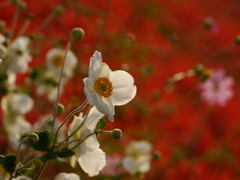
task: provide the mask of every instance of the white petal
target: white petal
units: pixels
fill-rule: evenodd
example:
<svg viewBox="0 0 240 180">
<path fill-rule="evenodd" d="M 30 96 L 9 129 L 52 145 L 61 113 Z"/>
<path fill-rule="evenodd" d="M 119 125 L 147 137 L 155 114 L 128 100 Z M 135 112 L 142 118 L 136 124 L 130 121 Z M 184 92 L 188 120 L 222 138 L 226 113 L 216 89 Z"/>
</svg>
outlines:
<svg viewBox="0 0 240 180">
<path fill-rule="evenodd" d="M 99 120 L 100 119 L 105 115 L 101 113 L 95 108 L 97 107 L 92 107 L 87 118 L 87 121 L 84 123 L 86 123 L 86 127 L 91 130 L 93 130 L 96 126 L 96 125 Z"/>
<path fill-rule="evenodd" d="M 83 170 L 91 176 L 91 177 L 99 174 L 99 171 L 106 165 L 106 161 L 105 154 L 100 148 L 98 148 L 92 151 L 86 151 L 79 157 L 78 161 Z"/>
<path fill-rule="evenodd" d="M 129 102 L 135 97 L 137 88 L 135 87 L 137 86 L 127 86 L 123 88 L 114 89 L 111 97 L 113 105 L 119 105 L 117 106 L 123 105 Z"/>
<path fill-rule="evenodd" d="M 116 71 L 114 71 L 110 72 L 109 77 L 110 81 L 112 82 L 113 88 L 114 89 L 122 88 L 126 86 L 133 86 L 134 82 L 134 80 L 132 76 L 128 73 L 124 71 L 120 70 Z"/>
<path fill-rule="evenodd" d="M 97 51 L 95 51 L 94 55 L 90 60 L 90 65 L 88 74 L 90 78 L 96 79 L 98 78 L 101 71 L 102 65 L 102 60 L 101 53 L 100 53 Z"/>
<path fill-rule="evenodd" d="M 108 77 L 108 75 L 111 71 L 111 70 L 107 64 L 106 63 L 102 63 L 101 73 L 100 71 L 99 77 Z"/>
<path fill-rule="evenodd" d="M 109 120 L 112 121 L 113 121 L 113 116 L 115 112 L 114 111 L 114 106 L 113 106 L 110 98 L 102 98 L 96 94 L 96 106 L 97 110 L 106 115 L 107 115 Z"/>
</svg>

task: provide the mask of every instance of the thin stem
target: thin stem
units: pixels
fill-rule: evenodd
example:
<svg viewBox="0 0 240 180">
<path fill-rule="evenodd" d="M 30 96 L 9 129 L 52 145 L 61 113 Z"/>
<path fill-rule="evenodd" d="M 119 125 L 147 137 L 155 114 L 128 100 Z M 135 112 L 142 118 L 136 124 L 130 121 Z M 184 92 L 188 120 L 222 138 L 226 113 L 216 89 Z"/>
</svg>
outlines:
<svg viewBox="0 0 240 180">
<path fill-rule="evenodd" d="M 81 110 L 87 105 L 88 101 L 86 99 L 85 102 L 79 107 L 71 112 L 68 116 L 64 121 L 58 128 L 55 135 L 55 139 L 52 147 L 53 148 L 56 142 L 58 133 L 59 133 L 59 131 L 64 124 L 76 113 Z"/>
<path fill-rule="evenodd" d="M 18 8 L 16 12 L 14 15 L 12 25 L 12 27 L 11 30 L 12 28 L 12 32 L 11 36 L 15 35 L 14 34 L 14 33 L 18 19 L 20 14 L 20 10 Z"/>
<path fill-rule="evenodd" d="M 34 179 L 35 180 L 37 180 L 43 171 L 47 164 L 47 162 L 44 162 L 41 166 L 41 167 Z"/>
<path fill-rule="evenodd" d="M 80 142 L 68 150 L 73 150 L 74 149 L 80 145 L 82 143 L 89 137 L 92 135 L 100 133 L 111 134 L 112 131 L 97 131 L 93 132 L 87 135 L 86 137 L 79 141 Z M 75 142 L 75 140 L 70 142 L 69 141 L 68 145 L 74 142 Z M 65 146 L 62 148 L 58 150 L 60 150 L 64 148 Z"/>
<path fill-rule="evenodd" d="M 27 19 L 27 21 L 26 19 L 23 25 L 18 33 L 16 37 L 23 35 L 27 29 L 30 24 L 31 20 Z"/>
<path fill-rule="evenodd" d="M 53 13 L 52 13 L 48 15 L 40 25 L 36 27 L 36 30 L 39 30 L 46 26 L 48 23 L 49 25 L 49 22 L 53 19 L 54 15 Z"/>
<path fill-rule="evenodd" d="M 57 89 L 57 96 L 55 105 L 54 114 L 52 129 L 52 134 L 53 132 L 54 127 L 57 111 L 57 105 L 59 101 L 60 92 L 60 88 L 63 74 L 64 67 L 65 63 L 68 50 L 70 49 L 73 41 L 73 39 L 71 39 L 67 46 L 65 51 L 64 58 L 60 73 L 59 81 Z"/>
<path fill-rule="evenodd" d="M 77 129 L 64 140 L 59 144 L 61 145 L 71 137 L 82 127 L 88 116 L 91 108 L 93 106 L 90 105 L 85 116 L 83 122 L 78 126 L 80 127 L 76 128 Z"/>
<path fill-rule="evenodd" d="M 22 143 L 27 141 L 27 137 L 26 137 L 22 139 L 19 144 L 17 152 L 17 157 L 16 155 L 17 158 L 15 159 L 18 159 L 20 152 L 20 150 Z"/>
</svg>

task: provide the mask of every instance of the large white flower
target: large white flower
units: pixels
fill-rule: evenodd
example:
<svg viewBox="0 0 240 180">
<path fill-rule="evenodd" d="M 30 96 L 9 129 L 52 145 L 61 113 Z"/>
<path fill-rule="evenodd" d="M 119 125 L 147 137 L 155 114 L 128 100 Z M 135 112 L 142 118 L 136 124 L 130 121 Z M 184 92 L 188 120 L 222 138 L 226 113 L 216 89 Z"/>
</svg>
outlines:
<svg viewBox="0 0 240 180">
<path fill-rule="evenodd" d="M 60 75 L 61 69 L 64 61 L 64 57 L 65 51 L 64 49 L 57 48 L 53 48 L 47 52 L 46 59 L 46 65 L 48 69 L 56 75 Z M 63 71 L 64 76 L 70 77 L 73 75 L 73 71 L 77 64 L 77 59 L 73 52 L 70 49 L 67 54 L 64 66 L 64 70 Z"/>
<path fill-rule="evenodd" d="M 30 42 L 29 38 L 24 36 L 20 36 L 11 43 L 7 53 L 6 60 L 8 64 L 9 62 L 9 70 L 13 72 L 19 73 L 23 73 L 27 71 L 29 66 L 28 67 L 28 63 L 32 60 L 32 58 L 29 53 L 29 42 Z"/>
<path fill-rule="evenodd" d="M 54 179 L 55 180 L 80 180 L 80 178 L 77 174 L 73 173 L 66 173 L 62 172 L 58 174 L 57 174 Z"/>
<path fill-rule="evenodd" d="M 71 166 L 75 167 L 77 163 L 78 162 L 84 171 L 90 175 L 88 176 L 93 176 L 97 175 L 102 168 L 106 165 L 106 161 L 105 154 L 99 147 L 100 146 L 97 140 L 97 138 L 95 134 L 90 136 L 84 141 L 78 147 L 74 149 L 75 155 L 70 158 L 70 162 Z M 90 134 L 93 133 L 94 128 L 95 128 L 98 121 L 103 116 L 94 106 L 90 111 L 88 116 L 84 123 L 83 122 L 84 118 L 82 113 L 77 117 L 76 115 L 73 120 L 69 127 L 68 135 L 72 134 L 82 123 L 82 127 L 70 138 L 70 142 L 71 141 L 79 140 L 75 142 L 70 144 L 69 148 L 71 148 L 75 146 L 80 141 Z"/>
<path fill-rule="evenodd" d="M 84 90 L 88 100 L 89 104 L 94 105 L 102 114 L 108 115 L 108 120 L 113 121 L 114 119 L 113 115 L 115 114 L 114 109 L 114 105 L 123 105 L 129 102 L 135 97 L 136 93 L 136 87 L 134 84 L 134 80 L 132 76 L 128 73 L 124 71 L 120 70 L 116 71 L 112 71 L 106 63 L 102 63 L 102 59 L 101 54 L 97 51 L 95 51 L 94 56 L 90 60 L 90 65 L 88 73 L 89 77 L 83 80 L 85 85 Z"/>
<path fill-rule="evenodd" d="M 126 156 L 123 160 L 123 166 L 125 169 L 125 170 L 134 175 L 134 174 L 139 173 L 145 173 L 149 171 L 150 169 L 150 163 L 151 157 L 150 152 L 152 148 L 152 145 L 147 141 L 134 141 L 127 146 L 126 151 Z"/>
</svg>

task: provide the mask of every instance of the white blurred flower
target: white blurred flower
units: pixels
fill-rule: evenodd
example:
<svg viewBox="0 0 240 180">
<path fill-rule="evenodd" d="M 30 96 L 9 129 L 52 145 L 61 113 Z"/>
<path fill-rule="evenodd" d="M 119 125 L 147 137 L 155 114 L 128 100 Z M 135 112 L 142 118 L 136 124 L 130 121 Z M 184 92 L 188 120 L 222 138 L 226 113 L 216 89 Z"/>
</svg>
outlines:
<svg viewBox="0 0 240 180">
<path fill-rule="evenodd" d="M 47 95 L 47 99 L 51 102 L 55 102 L 56 100 L 58 87 L 59 77 L 55 75 L 51 72 L 50 71 L 46 71 L 40 78 L 37 82 L 37 88 L 36 88 L 38 96 L 39 95 Z M 63 91 L 63 88 L 67 82 L 67 80 L 66 78 L 62 78 L 62 81 L 60 87 L 60 95 Z"/>
<path fill-rule="evenodd" d="M 8 69 L 13 72 L 19 73 L 23 73 L 27 71 L 29 66 L 28 64 L 32 59 L 32 58 L 29 53 L 29 42 L 30 42 L 29 38 L 24 36 L 20 36 L 12 42 L 9 46 L 9 48 L 6 56 L 6 60 L 9 65 Z"/>
<path fill-rule="evenodd" d="M 20 176 L 19 176 L 15 178 L 11 179 L 14 180 L 32 180 L 32 178 L 22 175 Z"/>
<path fill-rule="evenodd" d="M 2 109 L 4 113 L 24 114 L 28 113 L 33 107 L 33 99 L 28 95 L 23 93 L 19 93 L 11 92 L 13 93 L 9 93 L 3 97 L 1 103 Z"/>
<path fill-rule="evenodd" d="M 55 180 L 80 180 L 80 178 L 77 174 L 73 173 L 66 173 L 62 172 L 62 173 L 57 174 L 54 179 Z"/>
<path fill-rule="evenodd" d="M 17 150 L 21 139 L 22 135 L 24 135 L 31 132 L 31 124 L 27 121 L 25 119 L 22 115 L 16 115 L 14 121 L 16 122 L 10 125 L 12 126 L 8 126 L 8 142 L 11 147 L 16 150 Z M 25 147 L 25 145 L 23 145 L 22 144 L 21 149 L 24 149 Z"/>
<path fill-rule="evenodd" d="M 90 60 L 90 65 L 88 73 L 88 78 L 83 79 L 85 87 L 84 86 L 84 91 L 87 97 L 89 104 L 94 105 L 102 114 L 108 115 L 108 119 L 113 122 L 114 118 L 113 115 L 115 114 L 114 107 L 116 105 L 123 105 L 129 102 L 135 97 L 136 93 L 136 87 L 134 84 L 134 80 L 132 76 L 128 73 L 124 71 L 120 70 L 116 71 L 112 71 L 107 64 L 103 63 L 102 62 L 101 52 L 95 51 L 94 56 Z"/>
<path fill-rule="evenodd" d="M 8 134 L 8 138 L 9 144 L 15 149 L 19 148 L 18 147 L 19 141 L 21 138 L 21 136 L 31 131 L 31 124 L 25 120 L 24 115 L 25 114 L 29 112 L 33 107 L 33 101 L 31 97 L 23 93 L 17 93 L 11 92 L 13 93 L 9 93 L 2 98 L 1 103 L 1 107 L 3 111 L 3 124 L 5 129 Z"/>
<path fill-rule="evenodd" d="M 152 149 L 152 145 L 147 141 L 134 141 L 127 146 L 125 153 L 126 153 L 126 157 L 123 160 L 123 165 L 124 169 L 130 173 L 130 174 L 134 175 L 137 173 L 143 173 L 141 174 L 148 172 L 150 169 L 150 165 L 151 157 L 150 152 Z"/>
<path fill-rule="evenodd" d="M 78 162 L 84 171 L 90 175 L 88 176 L 94 176 L 99 174 L 99 172 L 106 164 L 105 153 L 98 147 L 100 146 L 97 139 L 96 135 L 95 134 L 90 136 L 84 141 L 76 148 L 74 149 L 75 155 L 70 158 L 70 162 L 71 166 L 75 167 L 77 163 Z M 69 147 L 70 149 L 74 147 L 76 145 L 83 139 L 87 136 L 92 133 L 98 121 L 103 116 L 94 106 L 90 111 L 88 116 L 85 122 L 83 124 L 84 118 L 82 113 L 77 117 L 76 115 L 73 120 L 69 127 L 68 135 L 72 134 L 83 122 L 82 126 L 72 137 L 71 137 L 69 141 L 72 141 L 79 140 L 75 142 L 70 144 Z"/>
<path fill-rule="evenodd" d="M 55 48 L 53 48 L 47 52 L 46 59 L 46 65 L 48 69 L 49 70 L 56 75 L 60 75 L 61 70 L 64 60 L 65 49 Z M 72 77 L 74 68 L 76 67 L 77 63 L 77 59 L 73 52 L 70 50 L 69 50 L 66 57 L 64 68 L 63 72 L 64 76 L 68 77 Z"/>
</svg>

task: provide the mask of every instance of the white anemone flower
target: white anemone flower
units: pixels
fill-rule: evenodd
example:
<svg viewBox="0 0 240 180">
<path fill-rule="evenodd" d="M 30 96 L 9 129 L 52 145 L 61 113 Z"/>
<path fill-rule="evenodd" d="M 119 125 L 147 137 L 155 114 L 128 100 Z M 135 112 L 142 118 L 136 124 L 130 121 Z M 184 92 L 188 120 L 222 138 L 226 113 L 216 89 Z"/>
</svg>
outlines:
<svg viewBox="0 0 240 180">
<path fill-rule="evenodd" d="M 1 103 L 2 109 L 5 114 L 7 113 L 20 114 L 25 114 L 32 110 L 33 106 L 34 103 L 32 98 L 28 95 L 23 93 L 16 93 L 12 92 L 14 93 L 9 93 L 5 96 L 2 99 Z"/>
<path fill-rule="evenodd" d="M 58 174 L 57 174 L 54 179 L 55 180 L 80 180 L 80 179 L 79 175 L 78 175 L 74 173 L 68 173 L 62 172 Z"/>
<path fill-rule="evenodd" d="M 28 63 L 32 60 L 32 58 L 29 53 L 29 42 L 30 42 L 29 38 L 24 36 L 20 36 L 11 43 L 9 48 L 7 54 L 6 58 L 9 64 L 9 70 L 13 72 L 19 73 L 23 73 L 27 71 L 29 67 Z"/>
<path fill-rule="evenodd" d="M 8 140 L 9 144 L 13 149 L 17 150 L 20 142 L 21 136 L 27 134 L 31 132 L 31 124 L 27 121 L 25 120 L 24 116 L 20 115 L 17 115 L 15 118 L 15 123 L 12 124 L 8 129 Z M 24 149 L 26 147 L 23 143 L 23 145 L 21 145 L 21 149 Z"/>
<path fill-rule="evenodd" d="M 147 141 L 134 141 L 127 146 L 126 151 L 126 156 L 123 160 L 123 165 L 124 169 L 130 173 L 130 174 L 134 175 L 137 173 L 145 173 L 149 171 L 150 169 L 150 163 L 151 157 L 150 152 L 152 148 L 152 145 Z"/>
<path fill-rule="evenodd" d="M 57 48 L 53 48 L 47 52 L 46 59 L 46 65 L 48 69 L 49 70 L 56 75 L 60 75 L 61 69 L 64 61 L 64 57 L 65 51 L 64 49 Z M 77 58 L 73 52 L 70 49 L 67 54 L 64 66 L 64 68 L 63 72 L 64 76 L 68 77 L 72 77 L 74 68 L 76 67 L 77 63 Z"/>
<path fill-rule="evenodd" d="M 113 115 L 115 114 L 114 107 L 116 105 L 118 106 L 126 104 L 134 98 L 136 94 L 136 87 L 134 84 L 134 80 L 132 76 L 128 73 L 124 71 L 120 70 L 116 71 L 112 71 L 106 63 L 102 63 L 102 59 L 101 54 L 97 51 L 95 51 L 94 56 L 90 60 L 90 65 L 88 73 L 89 78 L 84 78 L 84 85 L 85 83 L 84 91 L 87 97 L 89 104 L 94 105 L 102 114 L 108 115 L 108 119 L 113 122 L 114 118 Z"/>
<path fill-rule="evenodd" d="M 88 176 L 93 176 L 98 175 L 100 170 L 106 165 L 106 159 L 105 154 L 99 147 L 99 143 L 95 134 L 94 134 L 92 135 L 91 135 L 85 140 L 77 147 L 73 150 L 76 154 L 70 158 L 70 163 L 72 167 L 75 167 L 78 162 L 80 166 L 81 166 L 84 171 L 90 175 Z M 82 127 L 71 137 L 69 141 L 76 141 L 72 143 L 71 143 L 69 147 L 70 149 L 77 145 L 80 141 L 84 139 L 84 138 L 95 131 L 93 131 L 99 119 L 104 116 L 104 115 L 99 112 L 94 106 L 90 111 L 87 118 L 83 124 L 83 122 L 84 118 L 82 113 L 77 117 L 76 115 L 73 120 L 69 127 L 68 135 L 72 134 L 82 123 Z"/>
</svg>

